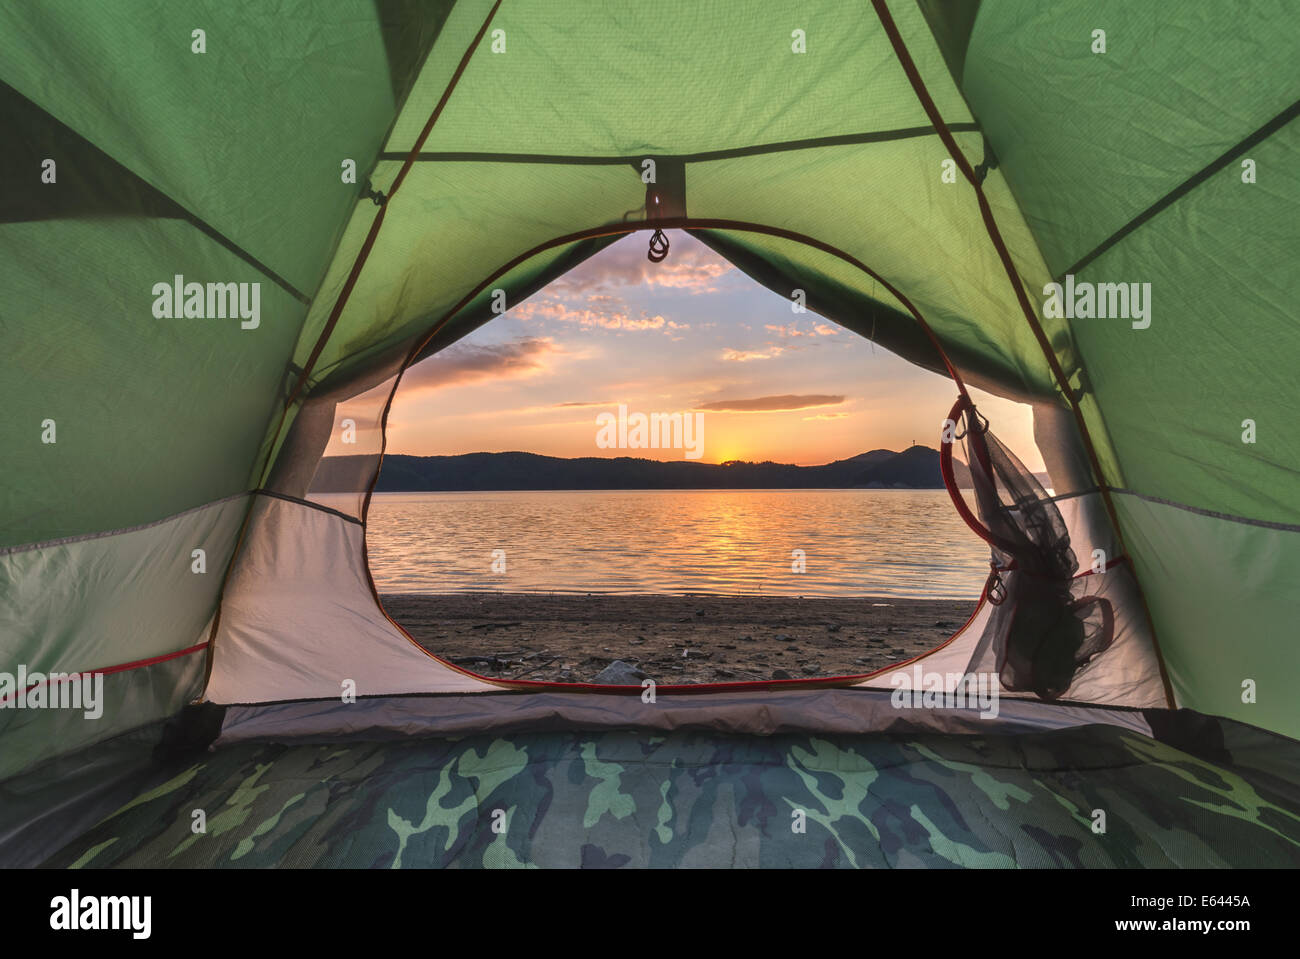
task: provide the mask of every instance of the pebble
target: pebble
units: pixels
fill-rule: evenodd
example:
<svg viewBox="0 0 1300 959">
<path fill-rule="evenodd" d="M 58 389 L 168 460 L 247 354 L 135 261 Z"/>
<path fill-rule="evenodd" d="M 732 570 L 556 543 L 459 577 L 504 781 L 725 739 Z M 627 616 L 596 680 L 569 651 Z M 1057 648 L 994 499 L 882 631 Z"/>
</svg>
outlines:
<svg viewBox="0 0 1300 959">
<path fill-rule="evenodd" d="M 604 685 L 640 685 L 641 681 L 648 678 L 644 672 L 635 666 L 622 660 L 615 660 L 593 678 L 592 682 Z"/>
</svg>

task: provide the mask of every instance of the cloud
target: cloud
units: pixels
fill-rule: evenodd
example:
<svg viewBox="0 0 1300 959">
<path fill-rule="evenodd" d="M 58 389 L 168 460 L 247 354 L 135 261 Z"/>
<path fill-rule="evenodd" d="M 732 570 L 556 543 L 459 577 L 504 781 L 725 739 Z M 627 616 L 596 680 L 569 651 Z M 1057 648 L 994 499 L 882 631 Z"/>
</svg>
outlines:
<svg viewBox="0 0 1300 959">
<path fill-rule="evenodd" d="M 790 411 L 838 405 L 845 402 L 846 397 L 842 395 L 776 395 L 756 398 L 714 401 L 698 405 L 695 409 L 702 411 L 725 412 L 759 412 Z"/>
<path fill-rule="evenodd" d="M 787 342 L 779 343 L 769 341 L 759 348 L 744 350 L 728 348 L 723 351 L 721 358 L 724 362 L 747 362 L 770 359 L 787 352 L 799 351 L 802 346 L 798 343 L 792 343 L 787 341 L 794 338 L 836 335 L 839 331 L 833 327 L 820 323 L 814 324 L 812 330 L 802 330 L 792 323 L 788 325 L 778 325 L 766 324 L 765 329 L 774 333 Z"/>
<path fill-rule="evenodd" d="M 667 319 L 659 314 L 652 315 L 642 310 L 639 317 L 633 317 L 626 309 L 596 310 L 571 307 L 554 300 L 524 303 L 512 312 L 515 317 L 526 320 L 540 317 L 587 327 L 598 327 L 606 329 L 632 331 L 665 330 L 675 331 L 689 329 L 689 325 Z M 611 297 L 590 297 L 589 301 L 616 299 Z"/>
<path fill-rule="evenodd" d="M 849 417 L 851 414 L 844 412 L 838 412 L 827 414 L 819 414 L 812 416 L 802 417 L 802 421 L 836 420 Z"/>
<path fill-rule="evenodd" d="M 649 285 L 695 293 L 717 292 L 721 279 L 736 272 L 735 267 L 698 241 L 679 231 L 670 231 L 671 250 L 666 260 L 657 264 L 648 261 L 645 254 L 646 236 L 637 234 L 608 248 L 577 267 L 551 285 L 557 291 L 607 295 L 611 288 Z"/>
<path fill-rule="evenodd" d="M 557 357 L 565 353 L 548 337 L 523 337 L 507 343 L 480 345 L 466 343 L 454 345 L 413 367 L 404 374 L 401 386 L 402 395 L 419 390 L 429 390 L 489 380 L 513 379 L 536 375 L 550 369 Z"/>
<path fill-rule="evenodd" d="M 839 334 L 839 329 L 824 323 L 815 323 L 811 330 L 803 330 L 798 328 L 794 322 L 787 325 L 773 325 L 769 324 L 764 327 L 768 330 L 774 332 L 783 337 L 799 337 L 830 336 Z"/>
<path fill-rule="evenodd" d="M 669 260 L 659 265 L 657 270 L 651 270 L 652 264 L 646 263 L 645 282 L 662 287 L 685 290 L 694 293 L 712 293 L 719 289 L 718 280 L 734 271 L 734 267 L 722 261 L 709 262 L 698 259 L 679 258 L 678 260 Z"/>
<path fill-rule="evenodd" d="M 639 317 L 634 317 L 625 309 L 596 310 L 571 307 L 555 300 L 540 300 L 525 303 L 511 311 L 511 315 L 523 321 L 538 318 L 574 324 L 587 328 L 596 327 L 612 330 L 633 331 L 672 331 L 689 329 L 689 325 L 669 320 L 658 314 L 652 316 L 642 310 Z"/>
<path fill-rule="evenodd" d="M 667 322 L 662 315 L 648 316 L 643 312 L 639 318 L 632 318 L 624 315 L 615 324 L 599 323 L 607 329 L 619 329 L 636 331 L 653 330 L 661 330 L 667 326 Z"/>
<path fill-rule="evenodd" d="M 784 348 L 779 346 L 768 346 L 761 350 L 737 350 L 729 348 L 723 350 L 721 360 L 728 362 L 747 362 L 774 358 L 784 352 Z"/>
</svg>

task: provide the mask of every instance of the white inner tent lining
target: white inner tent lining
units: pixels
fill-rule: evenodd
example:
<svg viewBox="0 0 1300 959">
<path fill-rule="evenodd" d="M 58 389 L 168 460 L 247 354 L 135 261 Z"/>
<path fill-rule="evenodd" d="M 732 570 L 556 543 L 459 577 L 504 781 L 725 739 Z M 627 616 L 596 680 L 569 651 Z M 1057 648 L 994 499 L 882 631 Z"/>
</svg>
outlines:
<svg viewBox="0 0 1300 959">
<path fill-rule="evenodd" d="M 205 698 L 216 703 L 249 703 L 299 699 L 339 699 L 351 688 L 357 697 L 435 692 L 473 692 L 497 688 L 441 662 L 415 644 L 387 619 L 373 597 L 363 559 L 363 529 L 359 524 L 320 509 L 261 495 L 253 509 L 247 539 L 227 585 L 213 647 L 213 667 Z"/>
<path fill-rule="evenodd" d="M 270 497 L 259 497 L 241 559 L 229 581 L 214 649 L 213 670 L 205 698 L 216 703 L 263 703 L 305 699 L 340 700 L 349 689 L 360 697 L 491 691 L 500 687 L 454 668 L 421 649 L 386 617 L 373 595 L 362 551 L 364 530 L 358 523 L 317 508 Z M 1163 691 L 1149 634 L 1134 596 L 1115 595 L 1116 636 L 1112 646 L 1081 670 L 1063 700 L 1143 708 L 1164 706 Z M 971 622 L 942 647 L 915 661 L 926 672 L 965 673 L 992 610 L 986 602 Z M 1090 556 L 1093 543 L 1088 534 L 1102 507 L 1097 493 L 1061 500 L 1060 506 L 1081 560 Z M 859 684 L 870 688 L 892 688 L 889 670 Z M 1029 698 L 1030 694 L 1000 691 L 1001 696 Z"/>
</svg>

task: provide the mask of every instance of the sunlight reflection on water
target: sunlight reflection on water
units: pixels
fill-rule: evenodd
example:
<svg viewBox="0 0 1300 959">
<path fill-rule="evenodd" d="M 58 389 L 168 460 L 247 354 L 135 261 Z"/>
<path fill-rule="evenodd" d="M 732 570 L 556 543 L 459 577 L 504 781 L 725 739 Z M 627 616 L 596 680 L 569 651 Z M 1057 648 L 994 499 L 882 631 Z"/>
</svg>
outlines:
<svg viewBox="0 0 1300 959">
<path fill-rule="evenodd" d="M 374 495 L 368 519 L 368 548 L 373 576 L 380 592 L 437 593 L 467 590 L 586 592 L 755 594 L 832 597 L 862 595 L 925 598 L 976 598 L 988 571 L 988 549 L 958 518 L 944 490 L 676 490 L 668 491 L 609 491 L 382 493 Z M 506 550 L 506 572 L 491 572 L 492 550 Z M 792 573 L 793 549 L 806 554 L 806 572 Z"/>
</svg>

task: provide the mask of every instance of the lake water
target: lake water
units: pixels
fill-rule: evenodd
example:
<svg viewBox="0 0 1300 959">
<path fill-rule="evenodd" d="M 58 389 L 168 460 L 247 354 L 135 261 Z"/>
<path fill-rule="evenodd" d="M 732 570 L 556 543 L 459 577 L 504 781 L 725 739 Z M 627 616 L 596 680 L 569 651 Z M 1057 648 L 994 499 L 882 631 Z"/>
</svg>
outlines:
<svg viewBox="0 0 1300 959">
<path fill-rule="evenodd" d="M 373 496 L 368 519 L 368 548 L 372 573 L 380 592 L 437 593 L 464 590 L 650 593 L 701 593 L 844 597 L 857 595 L 975 600 L 988 572 L 988 548 L 959 520 L 944 490 L 675 490 L 671 491 L 612 491 L 380 493 Z M 805 572 L 793 573 L 794 550 L 803 550 Z M 504 572 L 492 572 L 495 550 L 504 550 Z"/>
</svg>

